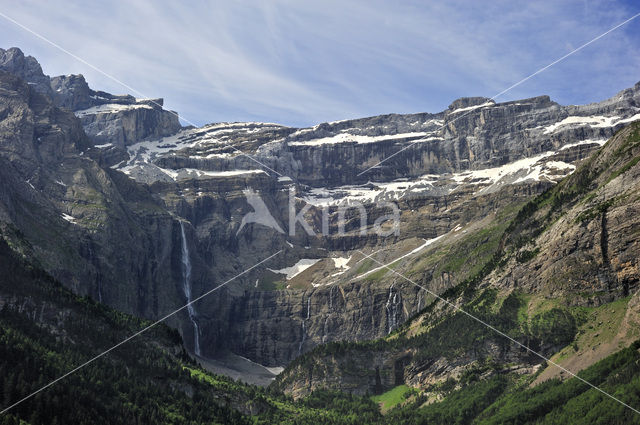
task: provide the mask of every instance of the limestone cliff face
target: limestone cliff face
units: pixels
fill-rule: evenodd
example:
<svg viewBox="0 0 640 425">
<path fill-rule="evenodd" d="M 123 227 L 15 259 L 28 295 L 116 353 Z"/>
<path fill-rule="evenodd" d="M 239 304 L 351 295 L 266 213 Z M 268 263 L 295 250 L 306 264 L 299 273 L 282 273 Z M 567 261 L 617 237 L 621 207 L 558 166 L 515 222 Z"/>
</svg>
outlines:
<svg viewBox="0 0 640 425">
<path fill-rule="evenodd" d="M 202 197 L 175 205 L 178 210 L 194 224 L 204 262 L 218 270 L 225 270 L 228 264 L 238 264 L 240 259 L 257 259 L 283 248 L 283 253 L 271 263 L 276 268 L 292 265 L 299 257 L 320 258 L 328 256 L 326 250 L 353 252 L 350 269 L 335 277 L 336 270 L 331 259 L 324 260 L 315 267 L 291 281 L 295 288 L 263 290 L 264 274 L 243 280 L 245 286 L 232 284 L 230 290 L 199 302 L 198 309 L 203 325 L 202 343 L 214 353 L 216 349 L 227 348 L 268 366 L 283 365 L 320 344 L 332 341 L 364 341 L 383 337 L 425 307 L 431 298 L 426 292 L 394 276 L 361 275 L 379 266 L 357 254 L 358 249 L 370 252 L 384 246 L 384 240 L 356 234 L 309 239 L 298 231 L 297 237 L 293 238 L 255 226 L 237 236 L 234 231 L 225 230 L 229 223 L 215 212 L 245 210 L 244 200 L 239 191 L 231 204 L 229 198 L 213 201 Z M 505 190 L 468 200 L 463 194 L 460 199 L 451 198 L 435 207 L 435 198 L 413 199 L 410 206 L 423 212 L 412 216 L 407 212 L 401 232 L 428 239 L 452 232 L 459 222 L 481 221 L 496 210 L 524 200 L 546 187 L 525 186 L 513 191 Z M 456 272 L 444 270 L 435 263 L 422 267 L 417 280 L 431 291 L 442 293 L 460 282 L 466 275 L 466 269 L 475 266 L 473 261 Z M 388 241 L 389 261 L 422 244 L 414 240 L 412 245 Z M 286 199 L 268 198 L 268 192 L 261 192 L 268 205 L 286 205 Z M 235 267 L 238 271 L 253 264 L 248 262 Z M 283 228 L 288 231 L 286 220 L 281 220 Z M 217 244 L 209 243 L 215 234 Z M 212 284 L 203 283 L 201 291 Z M 291 248 L 285 244 L 287 240 L 293 242 Z M 450 249 L 446 243 L 439 249 Z M 201 185 L 191 191 L 203 190 Z"/>
<path fill-rule="evenodd" d="M 165 137 L 175 134 L 181 127 L 176 113 L 162 109 L 163 99 L 151 99 L 134 101 L 130 103 L 107 103 L 77 111 L 76 114 L 80 119 L 87 135 L 98 145 L 110 144 L 118 148 L 123 149 L 127 146 L 142 140 Z"/>
<path fill-rule="evenodd" d="M 570 117 L 586 117 L 611 115 L 626 111 L 623 116 L 632 115 L 640 99 L 639 91 L 637 87 L 622 92 L 603 104 L 587 105 L 583 107 L 565 107 L 553 102 L 546 96 L 497 104 L 487 99 L 464 99 L 454 102 L 447 111 L 434 115 L 385 116 L 385 125 L 377 127 L 370 122 L 350 121 L 318 128 L 301 134 L 302 130 L 288 136 L 287 140 L 294 159 L 308 165 L 295 175 L 301 182 L 315 186 L 362 183 L 372 180 L 384 181 L 400 178 L 414 178 L 424 174 L 452 173 L 494 167 L 557 149 L 571 142 L 586 140 L 605 140 L 623 125 L 604 126 L 594 117 L 593 126 L 574 126 Z M 380 141 L 371 145 L 357 142 L 359 135 L 379 137 Z M 319 143 L 318 139 L 342 137 L 343 143 Z M 357 174 L 385 159 L 390 159 L 361 175 Z M 550 127 L 567 119 L 567 124 Z M 368 130 L 361 131 L 361 126 Z"/>
<path fill-rule="evenodd" d="M 456 101 L 445 111 L 435 114 L 390 115 L 321 124 L 307 129 L 289 129 L 265 124 L 243 123 L 207 126 L 201 129 L 197 150 L 192 130 L 177 139 L 165 140 L 163 144 L 176 143 L 176 147 L 165 154 L 161 151 L 152 153 L 152 162 L 162 167 L 195 167 L 211 171 L 244 168 L 261 168 L 257 163 L 238 152 L 249 153 L 262 164 L 303 184 L 321 188 L 366 183 L 370 181 L 383 182 L 401 178 L 412 179 L 427 174 L 444 174 L 492 168 L 560 149 L 569 144 L 580 142 L 602 142 L 610 137 L 634 115 L 640 101 L 640 87 L 636 86 L 600 103 L 581 106 L 561 106 L 545 96 L 498 104 L 485 98 L 466 98 Z M 367 169 L 384 160 L 382 164 L 372 169 Z"/>
<path fill-rule="evenodd" d="M 22 79 L 28 84 L 35 88 L 39 92 L 52 97 L 53 93 L 50 83 L 49 77 L 44 74 L 40 65 L 34 57 L 30 56 L 25 56 L 19 48 L 14 47 L 6 50 L 0 48 L 0 69 L 18 77 Z"/>
<path fill-rule="evenodd" d="M 95 92 L 89 88 L 88 84 L 82 75 L 62 75 L 51 78 L 50 85 L 54 93 L 52 97 L 56 105 L 72 111 L 84 109 L 97 105 L 97 97 Z"/>
<path fill-rule="evenodd" d="M 380 394 L 399 385 L 406 385 L 416 388 L 428 388 L 441 384 L 448 379 L 456 379 L 468 371 L 470 366 L 489 357 L 498 358 L 501 362 L 527 366 L 505 367 L 501 372 L 533 373 L 539 368 L 540 360 L 523 351 L 516 345 L 505 345 L 494 342 L 488 342 L 469 351 L 452 356 L 444 356 L 427 359 L 417 358 L 415 349 L 378 350 L 373 347 L 351 350 L 347 356 L 340 354 L 317 356 L 310 362 L 295 362 L 272 384 L 273 388 L 284 391 L 295 398 L 303 397 L 320 388 L 329 389 L 360 395 Z"/>
<path fill-rule="evenodd" d="M 174 270 L 180 254 L 175 219 L 158 204 L 148 192 L 119 173 L 103 169 L 82 153 L 92 145 L 74 114 L 55 107 L 48 98 L 15 76 L 2 72 L 0 76 L 0 106 L 3 118 L 0 122 L 0 173 L 3 183 L 0 190 L 0 215 L 4 235 L 19 246 L 25 239 L 28 244 L 23 249 L 51 273 L 79 294 L 85 294 L 125 311 L 148 317 L 167 311 L 180 303 L 179 276 Z"/>
</svg>

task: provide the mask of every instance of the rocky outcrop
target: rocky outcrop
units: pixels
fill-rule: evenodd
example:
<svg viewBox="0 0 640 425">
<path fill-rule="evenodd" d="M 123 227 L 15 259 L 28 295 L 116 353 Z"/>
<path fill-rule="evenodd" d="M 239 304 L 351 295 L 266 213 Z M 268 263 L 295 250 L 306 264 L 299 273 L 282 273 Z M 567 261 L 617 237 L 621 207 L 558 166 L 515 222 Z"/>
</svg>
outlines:
<svg viewBox="0 0 640 425">
<path fill-rule="evenodd" d="M 7 50 L 0 49 L 0 69 L 22 78 L 38 92 L 49 98 L 54 105 L 75 112 L 81 118 L 85 131 L 96 145 L 113 144 L 123 152 L 126 145 L 150 138 L 157 138 L 173 135 L 181 129 L 177 113 L 162 109 L 163 99 L 149 99 L 139 100 L 129 95 L 116 95 L 91 89 L 82 75 L 64 75 L 51 78 L 44 74 L 36 59 L 30 56 L 25 56 L 19 48 L 11 48 Z"/>
<path fill-rule="evenodd" d="M 61 107 L 73 111 L 88 108 L 97 104 L 97 99 L 94 91 L 90 89 L 86 81 L 82 75 L 64 75 L 51 78 L 50 85 L 55 93 L 54 98 L 54 102 Z"/>
<path fill-rule="evenodd" d="M 44 74 L 40 65 L 34 57 L 30 56 L 25 56 L 19 48 L 14 47 L 6 50 L 0 48 L 0 69 L 18 77 L 22 79 L 28 84 L 32 86 L 37 91 L 50 97 L 53 97 L 53 92 L 50 84 L 50 80 L 48 76 Z"/>
<path fill-rule="evenodd" d="M 523 351 L 516 344 L 508 345 L 500 344 L 493 341 L 486 341 L 483 345 L 455 356 L 447 356 L 425 359 L 416 356 L 417 349 L 409 349 L 381 350 L 374 347 L 353 348 L 346 357 L 341 353 L 319 355 L 308 361 L 296 361 L 271 385 L 275 389 L 283 391 L 295 398 L 301 398 L 320 388 L 342 391 L 363 396 L 382 393 L 392 388 L 402 385 L 425 389 L 437 387 L 448 380 L 456 380 L 475 367 L 480 369 L 483 362 L 488 358 L 499 358 L 501 362 L 513 365 L 485 373 L 485 377 L 497 373 L 504 373 L 508 371 L 518 371 L 522 373 L 531 373 L 539 368 L 541 360 Z"/>
<path fill-rule="evenodd" d="M 149 99 L 147 100 L 136 100 L 130 103 L 106 103 L 76 112 L 81 121 L 87 135 L 98 145 L 111 145 L 121 149 L 140 141 L 150 139 L 155 139 L 175 134 L 181 127 L 177 114 L 171 111 L 167 111 L 162 108 L 163 99 Z"/>
</svg>

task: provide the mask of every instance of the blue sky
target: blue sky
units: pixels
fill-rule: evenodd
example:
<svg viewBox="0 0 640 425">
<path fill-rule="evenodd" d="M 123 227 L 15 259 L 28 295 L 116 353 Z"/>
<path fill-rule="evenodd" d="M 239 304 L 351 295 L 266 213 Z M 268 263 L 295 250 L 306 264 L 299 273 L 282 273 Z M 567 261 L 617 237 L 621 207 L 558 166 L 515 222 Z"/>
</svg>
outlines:
<svg viewBox="0 0 640 425">
<path fill-rule="evenodd" d="M 387 113 L 437 112 L 446 108 L 454 99 L 464 96 L 492 96 L 640 11 L 638 3 L 615 1 L 410 1 L 341 1 L 263 0 L 259 1 L 171 2 L 145 0 L 108 2 L 0 0 L 1 11 L 147 96 L 165 98 L 165 105 L 196 124 L 224 121 L 268 121 L 303 127 L 321 122 Z M 562 104 L 580 104 L 601 100 L 640 81 L 640 17 L 499 98 L 498 102 L 546 94 Z M 0 48 L 16 46 L 39 60 L 48 75 L 83 73 L 92 87 L 118 94 L 128 90 L 0 17 Z"/>
</svg>

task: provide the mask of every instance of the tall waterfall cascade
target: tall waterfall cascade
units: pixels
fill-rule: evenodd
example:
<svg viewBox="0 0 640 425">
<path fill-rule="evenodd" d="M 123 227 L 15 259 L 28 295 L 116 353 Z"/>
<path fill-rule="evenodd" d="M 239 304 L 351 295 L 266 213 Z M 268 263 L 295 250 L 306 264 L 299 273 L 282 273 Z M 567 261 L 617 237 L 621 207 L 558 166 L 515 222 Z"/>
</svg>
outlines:
<svg viewBox="0 0 640 425">
<path fill-rule="evenodd" d="M 394 286 L 390 285 L 389 292 L 387 301 L 385 306 L 387 318 L 387 334 L 389 334 L 397 327 L 398 323 L 398 318 L 399 308 L 401 301 L 398 295 L 397 291 L 394 290 Z"/>
<path fill-rule="evenodd" d="M 183 222 L 180 222 L 182 255 L 183 287 L 183 291 L 187 301 L 187 310 L 189 318 L 193 326 L 194 340 L 194 353 L 199 356 L 201 355 L 200 342 L 200 334 L 199 327 L 196 320 L 196 313 L 194 305 L 192 303 L 192 297 L 191 276 L 192 268 L 188 246 L 185 234 Z"/>
</svg>

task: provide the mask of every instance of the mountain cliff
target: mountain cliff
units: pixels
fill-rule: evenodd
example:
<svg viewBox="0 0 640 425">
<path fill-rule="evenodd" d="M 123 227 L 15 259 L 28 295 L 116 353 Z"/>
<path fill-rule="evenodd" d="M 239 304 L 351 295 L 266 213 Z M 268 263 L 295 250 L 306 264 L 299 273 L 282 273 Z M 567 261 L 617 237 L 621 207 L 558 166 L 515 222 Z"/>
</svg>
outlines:
<svg viewBox="0 0 640 425">
<path fill-rule="evenodd" d="M 28 244 L 20 248 L 68 287 L 121 310 L 152 319 L 186 302 L 188 292 L 193 299 L 271 254 L 283 250 L 266 267 L 243 276 L 194 305 L 194 314 L 177 317 L 171 324 L 179 328 L 192 351 L 197 340 L 203 356 L 212 358 L 228 350 L 267 366 L 283 366 L 319 344 L 335 341 L 363 341 L 384 337 L 431 302 L 429 294 L 413 285 L 390 280 L 381 264 L 423 260 L 416 271 L 420 284 L 441 294 L 469 280 L 500 249 L 500 235 L 525 202 L 555 185 L 620 129 L 637 118 L 640 86 L 635 86 L 597 104 L 564 107 L 544 96 L 499 104 L 485 98 L 462 98 L 442 112 L 382 116 L 328 123 L 302 129 L 267 123 L 220 123 L 182 129 L 175 114 L 162 108 L 162 100 L 143 100 L 91 90 L 82 76 L 47 77 L 35 60 L 14 49 L 2 50 L 3 111 L 0 158 L 3 162 L 2 231 L 10 239 L 23 235 Z M 255 223 L 242 226 L 244 216 L 255 211 L 248 201 L 248 193 L 256 193 L 281 231 Z M 400 211 L 399 231 L 384 237 L 373 232 L 376 220 L 387 213 L 391 201 Z M 304 215 L 312 235 L 299 223 L 289 226 L 290 191 L 296 212 L 306 208 Z M 605 221 L 609 239 L 617 238 L 609 215 Z M 187 287 L 183 264 L 186 259 L 191 267 Z M 523 271 L 514 266 L 513 275 L 521 282 Z M 604 273 L 599 288 L 614 280 Z M 608 261 L 616 274 L 620 272 L 617 261 Z M 343 212 L 346 206 L 358 204 L 361 208 Z"/>
<path fill-rule="evenodd" d="M 150 415 L 162 422 L 219 420 L 305 423 L 320 417 L 328 423 L 356 423 L 364 417 L 372 423 L 507 423 L 517 417 L 563 421 L 588 397 L 606 419 L 619 408 L 570 377 L 568 370 L 583 374 L 631 403 L 635 400 L 639 329 L 640 129 L 640 83 L 596 104 L 563 106 L 545 96 L 500 103 L 481 97 L 460 98 L 442 112 L 369 117 L 296 128 L 270 123 L 211 123 L 198 128 L 181 126 L 176 113 L 163 108 L 163 99 L 144 99 L 92 90 L 81 75 L 48 77 L 35 59 L 14 48 L 0 51 L 0 233 L 0 259 L 9 271 L 0 292 L 4 340 L 42 345 L 38 354 L 19 364 L 26 370 L 36 363 L 52 377 L 72 365 L 41 354 L 48 350 L 63 356 L 59 337 L 73 343 L 67 354 L 78 360 L 105 347 L 92 338 L 89 352 L 74 344 L 92 323 L 116 340 L 143 323 L 126 314 L 154 320 L 191 303 L 166 321 L 178 334 L 162 327 L 158 344 L 145 340 L 140 351 L 115 361 L 142 371 L 153 371 L 166 379 L 159 386 L 172 396 L 162 400 L 164 411 L 127 394 L 109 411 L 122 413 L 122 422 Z M 199 370 L 193 360 L 213 370 L 271 387 L 267 390 L 237 384 Z M 25 375 L 13 374 L 4 397 L 9 401 L 28 393 Z M 118 374 L 99 375 L 111 392 L 124 383 Z M 216 405 L 209 416 L 196 415 L 192 406 Z M 38 399 L 37 413 L 57 403 Z M 81 408 L 76 417 L 58 417 L 71 422 L 89 413 Z M 30 406 L 25 406 L 13 419 L 28 417 Z M 155 385 L 140 378 L 145 395 Z M 158 362 L 151 368 L 141 360 L 148 355 Z M 382 418 L 370 395 L 384 406 Z M 15 346 L 7 356 L 21 358 Z M 343 415 L 357 409 L 361 417 Z"/>
</svg>

